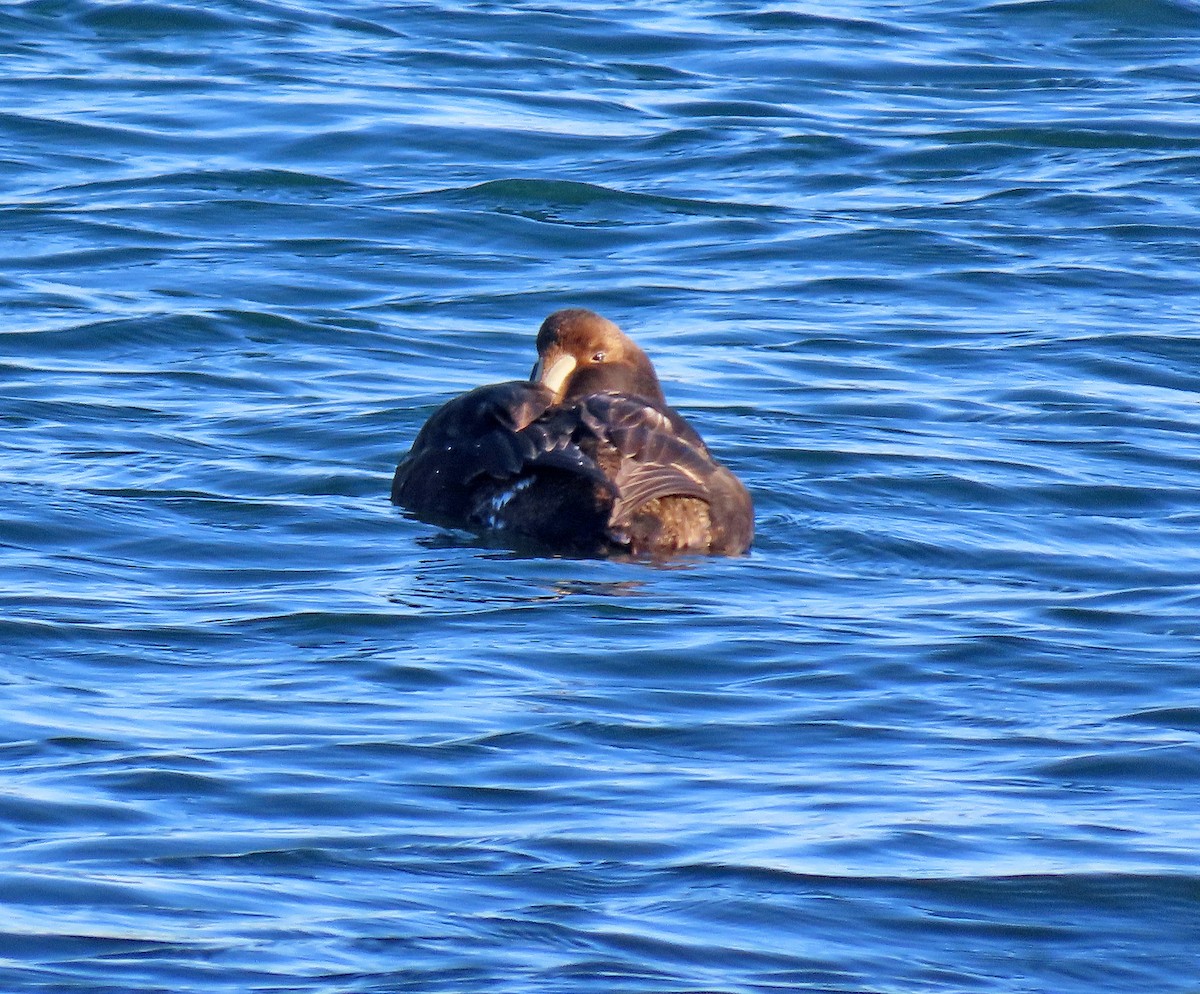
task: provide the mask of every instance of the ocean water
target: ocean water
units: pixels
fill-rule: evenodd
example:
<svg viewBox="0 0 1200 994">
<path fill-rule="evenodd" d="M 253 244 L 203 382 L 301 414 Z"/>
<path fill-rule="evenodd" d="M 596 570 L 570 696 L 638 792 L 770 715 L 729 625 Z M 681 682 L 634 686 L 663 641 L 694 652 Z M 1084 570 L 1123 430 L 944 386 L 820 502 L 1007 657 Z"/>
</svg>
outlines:
<svg viewBox="0 0 1200 994">
<path fill-rule="evenodd" d="M 0 991 L 16 994 L 504 992 L 994 994 L 1200 991 L 1200 5 L 1182 0 L 918 0 L 908 3 L 318 3 L 313 0 L 30 0 L 0 4 Z M 416 522 L 387 502 L 391 471 L 432 409 L 467 387 L 526 374 L 542 317 L 574 304 L 616 319 L 654 358 L 668 395 L 755 494 L 758 541 L 748 557 L 652 564 L 522 556 Z"/>
</svg>

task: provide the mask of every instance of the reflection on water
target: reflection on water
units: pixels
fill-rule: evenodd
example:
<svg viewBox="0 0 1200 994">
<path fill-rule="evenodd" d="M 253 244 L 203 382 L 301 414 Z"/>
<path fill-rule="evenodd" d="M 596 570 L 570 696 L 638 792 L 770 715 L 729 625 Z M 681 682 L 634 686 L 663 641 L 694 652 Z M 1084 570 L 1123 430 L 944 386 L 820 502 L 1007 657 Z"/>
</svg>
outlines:
<svg viewBox="0 0 1200 994">
<path fill-rule="evenodd" d="M 420 539 L 417 543 L 428 549 L 460 550 L 462 554 L 416 560 L 402 578 L 392 574 L 388 579 L 403 583 L 405 589 L 388 594 L 387 601 L 408 612 L 419 615 L 446 614 L 453 615 L 492 611 L 499 606 L 535 605 L 575 596 L 605 598 L 649 595 L 648 581 L 642 579 L 594 580 L 580 578 L 573 574 L 581 570 L 605 570 L 626 568 L 636 570 L 694 570 L 694 564 L 649 562 L 624 567 L 594 560 L 551 559 L 509 551 L 496 552 L 489 544 L 483 547 L 489 550 L 481 555 L 471 539 L 457 545 L 451 536 L 443 534 L 435 541 Z M 505 565 L 525 567 L 520 573 L 503 572 Z"/>
</svg>

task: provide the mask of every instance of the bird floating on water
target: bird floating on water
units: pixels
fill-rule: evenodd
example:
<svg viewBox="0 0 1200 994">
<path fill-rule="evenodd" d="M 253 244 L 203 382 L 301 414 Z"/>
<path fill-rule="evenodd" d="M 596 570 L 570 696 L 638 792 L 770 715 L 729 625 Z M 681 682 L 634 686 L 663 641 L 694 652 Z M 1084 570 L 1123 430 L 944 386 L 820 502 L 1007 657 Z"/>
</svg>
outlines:
<svg viewBox="0 0 1200 994">
<path fill-rule="evenodd" d="M 753 509 L 749 492 L 729 470 L 714 459 L 696 431 L 667 404 L 650 359 L 616 324 L 589 310 L 573 308 L 554 312 L 543 322 L 537 337 L 538 359 L 529 378 L 478 387 L 446 403 L 429 418 L 395 472 L 390 499 L 427 522 L 502 536 L 505 540 L 563 554 L 661 556 L 683 553 L 741 554 L 753 539 Z"/>
</svg>

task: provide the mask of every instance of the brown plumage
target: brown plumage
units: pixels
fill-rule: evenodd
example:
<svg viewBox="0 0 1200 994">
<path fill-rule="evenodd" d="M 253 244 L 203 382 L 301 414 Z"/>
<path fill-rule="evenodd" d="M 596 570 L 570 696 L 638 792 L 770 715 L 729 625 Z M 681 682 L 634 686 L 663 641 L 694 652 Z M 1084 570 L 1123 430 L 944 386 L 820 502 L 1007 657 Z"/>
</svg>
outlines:
<svg viewBox="0 0 1200 994">
<path fill-rule="evenodd" d="M 538 360 L 529 381 L 513 381 L 477 388 L 445 404 L 425 424 L 393 477 L 392 500 L 428 522 L 501 534 L 551 551 L 587 555 L 629 554 L 659 556 L 685 552 L 738 554 L 747 550 L 754 534 L 750 494 L 731 472 L 714 460 L 698 434 L 665 400 L 651 361 L 615 324 L 588 310 L 570 309 L 553 313 L 542 325 L 537 338 Z"/>
</svg>

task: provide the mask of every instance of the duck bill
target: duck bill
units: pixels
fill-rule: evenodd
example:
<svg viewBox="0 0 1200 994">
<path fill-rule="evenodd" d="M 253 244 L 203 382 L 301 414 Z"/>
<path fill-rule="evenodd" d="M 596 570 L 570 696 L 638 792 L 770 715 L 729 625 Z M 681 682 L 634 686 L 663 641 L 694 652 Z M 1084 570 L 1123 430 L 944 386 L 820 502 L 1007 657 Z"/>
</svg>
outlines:
<svg viewBox="0 0 1200 994">
<path fill-rule="evenodd" d="M 566 382 L 575 369 L 577 364 L 576 359 L 571 355 L 562 353 L 552 354 L 540 357 L 534 367 L 530 377 L 531 381 L 539 383 L 553 393 L 556 399 L 560 399 L 565 391 Z"/>
</svg>

